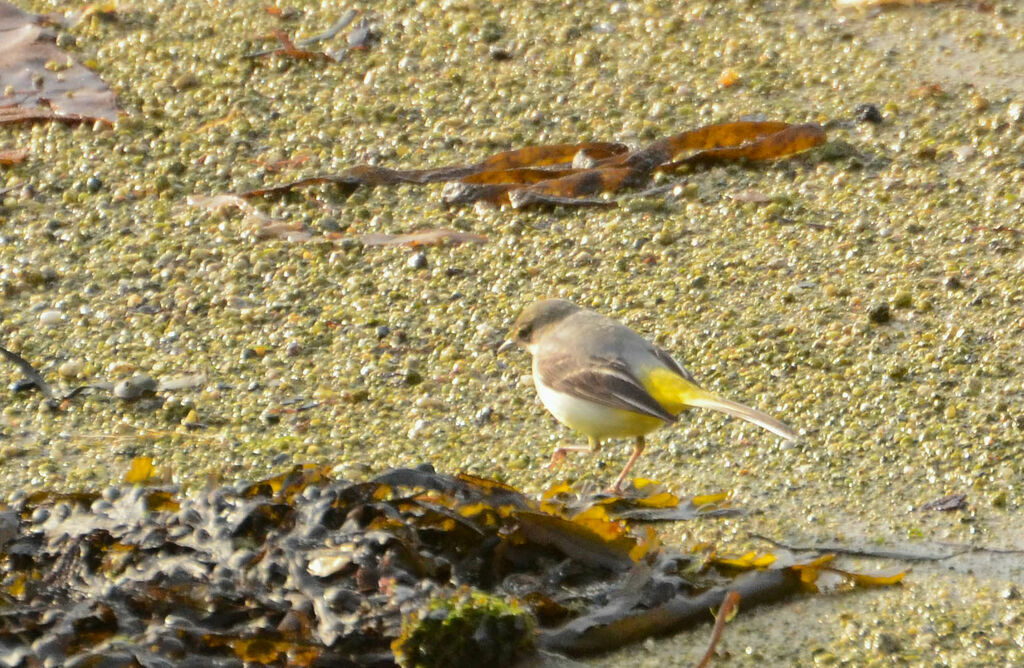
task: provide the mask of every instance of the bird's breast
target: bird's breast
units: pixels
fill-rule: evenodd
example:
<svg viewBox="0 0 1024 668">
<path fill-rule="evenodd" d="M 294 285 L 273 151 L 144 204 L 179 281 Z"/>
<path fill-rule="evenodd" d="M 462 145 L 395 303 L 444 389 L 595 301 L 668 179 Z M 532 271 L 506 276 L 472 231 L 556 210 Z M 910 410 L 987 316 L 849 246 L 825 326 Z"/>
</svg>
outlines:
<svg viewBox="0 0 1024 668">
<path fill-rule="evenodd" d="M 613 408 L 558 391 L 544 384 L 535 373 L 534 379 L 539 398 L 544 406 L 561 423 L 588 436 L 599 439 L 637 436 L 645 434 L 663 425 L 664 421 L 658 418 L 628 410 Z"/>
</svg>

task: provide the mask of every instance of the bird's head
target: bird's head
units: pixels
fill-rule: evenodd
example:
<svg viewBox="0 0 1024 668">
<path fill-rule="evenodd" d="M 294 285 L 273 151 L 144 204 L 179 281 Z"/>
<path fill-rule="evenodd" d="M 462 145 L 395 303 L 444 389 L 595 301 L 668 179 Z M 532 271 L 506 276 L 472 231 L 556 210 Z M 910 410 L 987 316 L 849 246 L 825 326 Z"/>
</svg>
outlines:
<svg viewBox="0 0 1024 668">
<path fill-rule="evenodd" d="M 516 345 L 521 346 L 532 352 L 533 347 L 545 330 L 560 322 L 565 318 L 581 310 L 579 306 L 569 301 L 560 299 L 548 299 L 535 302 L 522 311 L 509 330 L 508 338 L 499 348 L 498 353 L 503 352 Z"/>
</svg>

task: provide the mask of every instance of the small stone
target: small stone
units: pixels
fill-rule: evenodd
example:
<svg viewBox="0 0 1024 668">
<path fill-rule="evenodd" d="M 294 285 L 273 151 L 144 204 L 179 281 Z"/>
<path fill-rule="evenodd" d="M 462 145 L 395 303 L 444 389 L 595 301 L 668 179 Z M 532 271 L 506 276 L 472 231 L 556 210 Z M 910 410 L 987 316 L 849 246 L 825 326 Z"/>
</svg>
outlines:
<svg viewBox="0 0 1024 668">
<path fill-rule="evenodd" d="M 68 360 L 59 365 L 58 372 L 61 377 L 67 379 L 73 379 L 78 377 L 84 366 L 83 362 L 79 360 Z"/>
<path fill-rule="evenodd" d="M 901 650 L 900 640 L 894 635 L 889 633 L 879 633 L 875 641 L 875 646 L 882 654 L 893 654 Z"/>
<path fill-rule="evenodd" d="M 34 524 L 41 524 L 45 522 L 50 516 L 50 509 L 43 507 L 41 507 L 34 510 L 31 516 L 31 522 Z"/>
<path fill-rule="evenodd" d="M 890 308 L 887 303 L 880 303 L 870 308 L 868 312 L 869 321 L 875 324 L 884 324 L 889 322 L 891 318 Z"/>
<path fill-rule="evenodd" d="M 343 401 L 349 404 L 354 404 L 366 401 L 369 397 L 369 393 L 367 389 L 363 388 L 359 388 L 351 391 L 343 391 L 340 396 Z"/>
<path fill-rule="evenodd" d="M 302 351 L 302 345 L 298 342 L 295 341 L 288 343 L 285 349 L 286 356 L 291 357 L 296 357 L 300 355 Z"/>
<path fill-rule="evenodd" d="M 958 290 L 963 288 L 963 283 L 956 275 L 952 275 L 945 278 L 944 282 L 944 286 L 949 290 Z"/>
<path fill-rule="evenodd" d="M 54 309 L 51 309 L 40 312 L 39 316 L 39 325 L 46 327 L 52 327 L 58 325 L 63 319 L 63 315 L 61 311 Z"/>
<path fill-rule="evenodd" d="M 689 286 L 694 289 L 702 289 L 706 287 L 708 283 L 706 276 L 702 275 L 697 275 L 690 280 Z"/>
<path fill-rule="evenodd" d="M 192 408 L 182 420 L 181 424 L 188 429 L 198 429 L 205 426 L 201 421 L 196 410 Z"/>
<path fill-rule="evenodd" d="M 378 325 L 375 329 L 375 333 L 378 339 L 382 339 L 386 337 L 391 333 L 391 329 L 385 325 Z"/>
<path fill-rule="evenodd" d="M 888 368 L 887 373 L 888 377 L 896 381 L 903 380 L 908 375 L 908 371 L 907 367 L 901 364 L 894 364 Z"/>
<path fill-rule="evenodd" d="M 909 308 L 913 303 L 913 295 L 907 291 L 898 292 L 893 299 L 893 307 L 898 309 L 903 308 Z"/>
<path fill-rule="evenodd" d="M 983 382 L 977 377 L 975 376 L 968 379 L 966 386 L 963 391 L 966 396 L 974 397 L 978 396 L 983 388 Z"/>
<path fill-rule="evenodd" d="M 320 231 L 327 233 L 336 233 L 340 232 L 344 229 L 337 219 L 332 217 L 328 217 L 320 220 L 318 224 Z"/>
<path fill-rule="evenodd" d="M 668 230 L 663 230 L 655 234 L 654 239 L 653 237 L 654 242 L 662 246 L 669 246 L 674 243 L 675 237 Z"/>
<path fill-rule="evenodd" d="M 431 396 L 424 396 L 417 399 L 415 403 L 415 407 L 430 410 L 438 410 L 443 409 L 445 405 L 443 401 Z"/>
<path fill-rule="evenodd" d="M 93 176 L 88 178 L 85 185 L 88 192 L 92 193 L 96 193 L 102 188 L 103 184 L 102 180 L 95 176 Z"/>
<path fill-rule="evenodd" d="M 127 379 L 123 380 L 116 384 L 113 390 L 113 394 L 118 398 L 127 401 L 135 400 L 145 395 L 154 393 L 157 389 L 158 385 L 158 381 L 150 376 L 143 374 L 137 374 Z"/>
<path fill-rule="evenodd" d="M 409 268 L 416 270 L 426 269 L 428 266 L 428 260 L 426 254 L 423 252 L 417 252 L 409 258 L 407 263 Z"/>
<path fill-rule="evenodd" d="M 1015 101 L 1010 104 L 1007 109 L 1007 117 L 1009 121 L 1016 123 L 1024 120 L 1024 102 L 1020 101 Z"/>
<path fill-rule="evenodd" d="M 189 72 L 181 75 L 174 79 L 171 85 L 177 91 L 184 91 L 198 86 L 200 82 L 198 78 L 195 74 Z"/>
<path fill-rule="evenodd" d="M 883 115 L 876 105 L 869 103 L 865 103 L 857 106 L 854 113 L 856 122 L 878 124 L 883 121 Z"/>
<path fill-rule="evenodd" d="M 474 423 L 479 426 L 485 424 L 490 421 L 494 414 L 494 409 L 490 406 L 486 406 L 479 410 L 474 416 Z"/>
</svg>

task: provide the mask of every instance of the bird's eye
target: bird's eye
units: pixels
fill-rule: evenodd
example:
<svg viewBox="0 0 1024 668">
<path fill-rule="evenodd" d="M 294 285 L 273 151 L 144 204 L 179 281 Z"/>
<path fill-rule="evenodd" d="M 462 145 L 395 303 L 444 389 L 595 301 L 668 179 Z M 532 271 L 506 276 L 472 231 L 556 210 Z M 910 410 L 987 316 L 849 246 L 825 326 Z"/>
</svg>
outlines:
<svg viewBox="0 0 1024 668">
<path fill-rule="evenodd" d="M 530 337 L 532 330 L 530 326 L 524 326 L 517 331 L 516 335 L 518 339 L 522 340 L 526 340 Z"/>
</svg>

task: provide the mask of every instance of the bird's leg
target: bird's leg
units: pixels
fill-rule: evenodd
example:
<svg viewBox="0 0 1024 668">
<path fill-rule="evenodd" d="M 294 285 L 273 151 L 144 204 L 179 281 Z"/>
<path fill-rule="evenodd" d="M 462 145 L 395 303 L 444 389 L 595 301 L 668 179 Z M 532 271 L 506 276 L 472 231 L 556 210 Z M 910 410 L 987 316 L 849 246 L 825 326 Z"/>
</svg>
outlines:
<svg viewBox="0 0 1024 668">
<path fill-rule="evenodd" d="M 621 486 L 629 472 L 645 448 L 645 440 L 643 436 L 637 436 L 633 453 L 611 489 L 612 492 L 618 495 L 622 495 Z"/>
<path fill-rule="evenodd" d="M 579 452 L 594 453 L 599 449 L 600 441 L 593 437 L 588 437 L 588 446 L 564 446 L 556 448 L 553 454 L 548 468 L 553 469 L 564 460 L 568 452 Z"/>
</svg>

